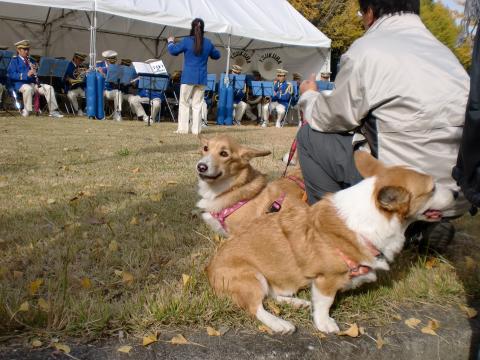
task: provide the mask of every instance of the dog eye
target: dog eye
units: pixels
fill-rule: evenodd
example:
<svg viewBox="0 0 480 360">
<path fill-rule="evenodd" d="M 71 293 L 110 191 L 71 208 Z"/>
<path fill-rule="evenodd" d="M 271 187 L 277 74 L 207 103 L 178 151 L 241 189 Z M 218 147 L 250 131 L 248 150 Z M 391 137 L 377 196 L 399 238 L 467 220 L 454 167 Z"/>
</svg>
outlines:
<svg viewBox="0 0 480 360">
<path fill-rule="evenodd" d="M 208 150 L 208 146 L 204 146 L 203 149 L 203 151 L 208 152 L 209 148 Z"/>
<path fill-rule="evenodd" d="M 220 154 L 220 156 L 224 157 L 228 157 L 229 156 L 228 152 L 224 151 L 221 151 Z"/>
</svg>

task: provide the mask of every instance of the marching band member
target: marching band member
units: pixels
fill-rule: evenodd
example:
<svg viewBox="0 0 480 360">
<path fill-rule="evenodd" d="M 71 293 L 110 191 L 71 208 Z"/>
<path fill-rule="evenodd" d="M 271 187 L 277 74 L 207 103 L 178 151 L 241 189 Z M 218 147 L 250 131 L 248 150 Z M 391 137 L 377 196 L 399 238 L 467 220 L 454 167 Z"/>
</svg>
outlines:
<svg viewBox="0 0 480 360">
<path fill-rule="evenodd" d="M 1 108 L 3 97 L 3 93 L 6 92 L 6 83 L 7 77 L 1 74 L 0 75 L 0 108 Z M 8 50 L 8 46 L 1 46 L 0 44 L 0 51 Z"/>
<path fill-rule="evenodd" d="M 234 120 L 237 125 L 241 125 L 241 121 L 247 109 L 248 105 L 243 99 L 244 99 L 246 92 L 246 85 L 245 83 L 243 90 L 239 89 L 234 89 L 234 100 L 233 98 L 234 106 Z M 231 69 L 231 73 L 235 75 L 240 75 L 242 71 L 242 67 L 238 65 L 233 65 Z"/>
<path fill-rule="evenodd" d="M 22 116 L 27 117 L 32 110 L 32 105 L 34 92 L 37 92 L 45 97 L 48 105 L 50 116 L 57 118 L 63 117 L 63 115 L 59 113 L 54 89 L 49 85 L 39 83 L 37 73 L 38 66 L 36 62 L 29 57 L 30 43 L 28 40 L 21 40 L 15 44 L 17 51 L 17 55 L 11 61 L 7 71 L 8 77 L 12 83 L 16 92 L 21 92 L 23 96 L 24 108 L 22 111 Z"/>
<path fill-rule="evenodd" d="M 290 123 L 294 123 L 296 119 L 297 119 L 299 127 L 301 124 L 300 110 L 298 104 L 297 105 L 299 98 L 299 91 L 297 91 L 297 94 L 293 94 L 292 97 L 290 105 L 291 110 L 288 115 L 288 122 Z M 293 73 L 292 76 L 293 82 L 297 84 L 297 88 L 298 90 L 301 83 L 302 79 L 302 78 L 301 74 L 297 73 Z"/>
<path fill-rule="evenodd" d="M 122 106 L 123 98 L 122 93 L 120 89 L 113 89 L 117 85 L 110 82 L 105 82 L 105 86 L 104 95 L 106 99 L 114 101 L 114 107 L 113 120 L 120 121 L 122 120 L 121 111 L 122 113 Z M 117 59 L 118 53 L 113 50 L 107 50 L 102 52 L 102 56 L 105 60 L 97 63 L 97 68 L 103 75 L 105 78 L 107 75 L 109 66 L 117 63 Z"/>
<path fill-rule="evenodd" d="M 78 99 L 80 97 L 85 97 L 85 73 L 82 74 L 81 65 L 86 59 L 87 55 L 79 52 L 75 52 L 71 61 L 68 65 L 65 76 L 65 85 L 67 93 L 67 96 L 73 107 L 75 113 L 79 116 L 83 116 L 85 115 L 81 108 L 79 110 Z"/>
<path fill-rule="evenodd" d="M 276 127 L 279 128 L 281 127 L 281 121 L 287 109 L 292 93 L 292 87 L 290 83 L 285 80 L 286 75 L 288 71 L 281 69 L 277 69 L 277 78 L 274 82 L 273 93 L 270 103 L 267 103 L 262 106 L 262 116 L 263 120 L 262 127 L 268 127 L 269 113 L 275 111 L 277 114 Z"/>
<path fill-rule="evenodd" d="M 131 95 L 128 97 L 128 101 L 131 108 L 136 114 L 137 118 L 141 117 L 144 122 L 148 122 L 149 118 L 146 114 L 144 109 L 141 103 L 147 104 L 151 102 L 151 122 L 154 122 L 160 110 L 162 100 L 166 100 L 165 99 L 164 91 L 152 90 L 150 95 L 150 89 L 143 88 L 138 90 L 138 95 Z M 147 63 L 155 62 L 158 59 L 151 59 L 144 61 Z M 138 79 L 136 82 L 138 87 Z"/>
</svg>

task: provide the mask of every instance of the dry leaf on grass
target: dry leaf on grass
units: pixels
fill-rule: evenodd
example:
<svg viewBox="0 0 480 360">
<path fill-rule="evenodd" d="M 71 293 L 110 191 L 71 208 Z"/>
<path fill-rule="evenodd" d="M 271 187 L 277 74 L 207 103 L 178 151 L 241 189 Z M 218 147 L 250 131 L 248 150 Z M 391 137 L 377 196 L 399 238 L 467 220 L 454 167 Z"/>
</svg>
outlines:
<svg viewBox="0 0 480 360">
<path fill-rule="evenodd" d="M 29 303 L 30 302 L 26 301 L 24 302 L 23 302 L 20 306 L 18 310 L 20 312 L 28 312 L 29 310 Z"/>
<path fill-rule="evenodd" d="M 475 318 L 478 314 L 477 310 L 476 310 L 473 308 L 463 305 L 459 305 L 460 309 L 466 314 L 469 319 Z"/>
<path fill-rule="evenodd" d="M 130 285 L 132 284 L 134 280 L 134 276 L 131 273 L 124 271 L 122 273 L 122 282 L 128 285 Z"/>
<path fill-rule="evenodd" d="M 183 286 L 186 287 L 189 282 L 190 282 L 191 278 L 192 277 L 186 274 L 182 274 L 182 278 Z"/>
<path fill-rule="evenodd" d="M 58 349 L 56 350 L 61 351 L 67 354 L 69 354 L 71 350 L 69 346 L 65 344 L 57 343 L 55 344 L 54 345 L 55 349 Z"/>
<path fill-rule="evenodd" d="M 139 225 L 139 221 L 137 217 L 135 216 L 133 217 L 132 218 L 130 222 L 131 225 Z"/>
<path fill-rule="evenodd" d="M 438 266 L 439 260 L 436 258 L 431 258 L 426 261 L 425 266 L 426 269 L 433 269 L 433 268 Z"/>
<path fill-rule="evenodd" d="M 50 204 L 55 204 L 56 202 L 56 200 L 54 199 L 48 199 L 47 202 L 47 204 L 52 205 Z"/>
<path fill-rule="evenodd" d="M 144 337 L 142 342 L 143 346 L 147 346 L 157 341 L 158 337 L 156 333 L 155 334 L 151 334 Z"/>
<path fill-rule="evenodd" d="M 183 336 L 184 335 L 178 334 L 177 335 L 173 337 L 170 341 L 170 343 L 177 345 L 183 345 L 191 343 Z"/>
<path fill-rule="evenodd" d="M 265 325 L 259 325 L 258 328 L 259 331 L 263 333 L 267 333 L 271 335 L 273 335 L 273 331 L 268 327 Z"/>
<path fill-rule="evenodd" d="M 209 326 L 205 329 L 207 330 L 207 334 L 210 336 L 221 336 L 221 333 L 217 330 L 212 327 Z"/>
<path fill-rule="evenodd" d="M 437 336 L 437 333 L 435 332 L 440 326 L 438 321 L 434 319 L 431 320 L 430 319 L 427 325 L 428 326 L 423 327 L 421 330 L 422 333 L 432 335 Z"/>
<path fill-rule="evenodd" d="M 140 168 L 138 167 L 133 169 L 132 168 L 132 173 L 134 173 L 135 174 L 140 172 Z"/>
<path fill-rule="evenodd" d="M 47 312 L 50 310 L 50 306 L 48 302 L 43 298 L 39 298 L 37 303 L 39 307 L 42 311 Z"/>
<path fill-rule="evenodd" d="M 43 279 L 37 279 L 33 281 L 29 284 L 29 292 L 31 296 L 35 295 L 38 291 L 38 290 L 43 283 Z"/>
<path fill-rule="evenodd" d="M 272 301 L 274 300 L 269 299 L 266 304 L 269 309 L 276 315 L 280 315 L 281 311 L 279 307 Z"/>
<path fill-rule="evenodd" d="M 31 345 L 33 348 L 37 348 L 42 346 L 43 345 L 41 341 L 38 339 L 34 339 L 31 341 Z"/>
<path fill-rule="evenodd" d="M 112 252 L 114 252 L 118 251 L 119 247 L 118 243 L 116 242 L 118 241 L 112 240 L 109 245 L 109 250 Z"/>
<path fill-rule="evenodd" d="M 357 324 L 355 323 L 350 325 L 350 328 L 344 331 L 339 332 L 338 335 L 341 336 L 358 337 L 360 333 L 359 334 L 359 329 Z"/>
<path fill-rule="evenodd" d="M 410 318 L 406 320 L 405 319 L 405 324 L 409 327 L 413 329 L 415 329 L 417 325 L 421 323 L 421 320 L 414 318 Z"/>
<path fill-rule="evenodd" d="M 124 346 L 120 346 L 117 350 L 119 352 L 125 353 L 129 353 L 131 351 L 132 347 L 133 346 L 125 345 Z"/>
<path fill-rule="evenodd" d="M 386 343 L 385 341 L 379 333 L 377 336 L 377 339 L 375 340 L 377 348 L 377 349 L 381 349 Z"/>
<path fill-rule="evenodd" d="M 90 279 L 86 277 L 83 277 L 81 280 L 81 287 L 85 289 L 90 289 L 92 287 L 92 283 Z"/>
<path fill-rule="evenodd" d="M 167 181 L 167 185 L 175 185 L 179 183 L 176 181 Z"/>
</svg>

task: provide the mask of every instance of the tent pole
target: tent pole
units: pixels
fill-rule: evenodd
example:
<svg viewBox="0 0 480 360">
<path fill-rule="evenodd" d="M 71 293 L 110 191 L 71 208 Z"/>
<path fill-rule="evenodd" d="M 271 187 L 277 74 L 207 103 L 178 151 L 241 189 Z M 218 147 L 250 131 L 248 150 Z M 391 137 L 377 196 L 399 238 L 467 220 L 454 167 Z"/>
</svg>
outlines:
<svg viewBox="0 0 480 360">
<path fill-rule="evenodd" d="M 230 65 L 231 47 L 231 34 L 228 35 L 227 55 L 226 72 L 225 71 L 226 76 L 224 78 L 224 82 L 226 87 L 228 87 L 229 83 L 229 75 L 228 77 Z"/>
<path fill-rule="evenodd" d="M 90 45 L 89 64 L 89 68 L 91 69 L 95 69 L 96 61 L 96 28 L 97 24 L 96 9 L 96 0 L 92 0 L 92 7 L 90 33 Z"/>
</svg>

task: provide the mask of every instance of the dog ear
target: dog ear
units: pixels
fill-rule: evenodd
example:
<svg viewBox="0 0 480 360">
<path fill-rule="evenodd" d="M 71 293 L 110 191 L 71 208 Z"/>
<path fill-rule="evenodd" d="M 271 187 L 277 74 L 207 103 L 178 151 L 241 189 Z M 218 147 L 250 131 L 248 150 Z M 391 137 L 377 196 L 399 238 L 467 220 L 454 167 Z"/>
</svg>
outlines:
<svg viewBox="0 0 480 360">
<path fill-rule="evenodd" d="M 388 211 L 398 211 L 403 213 L 407 213 L 409 207 L 411 196 L 409 192 L 405 188 L 397 186 L 386 186 L 381 188 L 378 192 L 377 196 L 377 200 L 380 207 Z"/>
<path fill-rule="evenodd" d="M 199 139 L 202 146 L 208 145 L 208 143 L 209 139 L 203 135 L 202 134 L 198 134 L 198 139 Z"/>
<path fill-rule="evenodd" d="M 252 158 L 259 157 L 267 156 L 271 154 L 271 152 L 267 150 L 259 150 L 242 146 L 239 151 L 239 154 L 241 158 L 248 161 L 252 159 Z"/>
<path fill-rule="evenodd" d="M 375 159 L 372 155 L 365 151 L 354 151 L 354 158 L 355 164 L 358 170 L 363 177 L 366 178 L 374 176 L 381 172 L 385 167 L 379 160 Z"/>
</svg>

